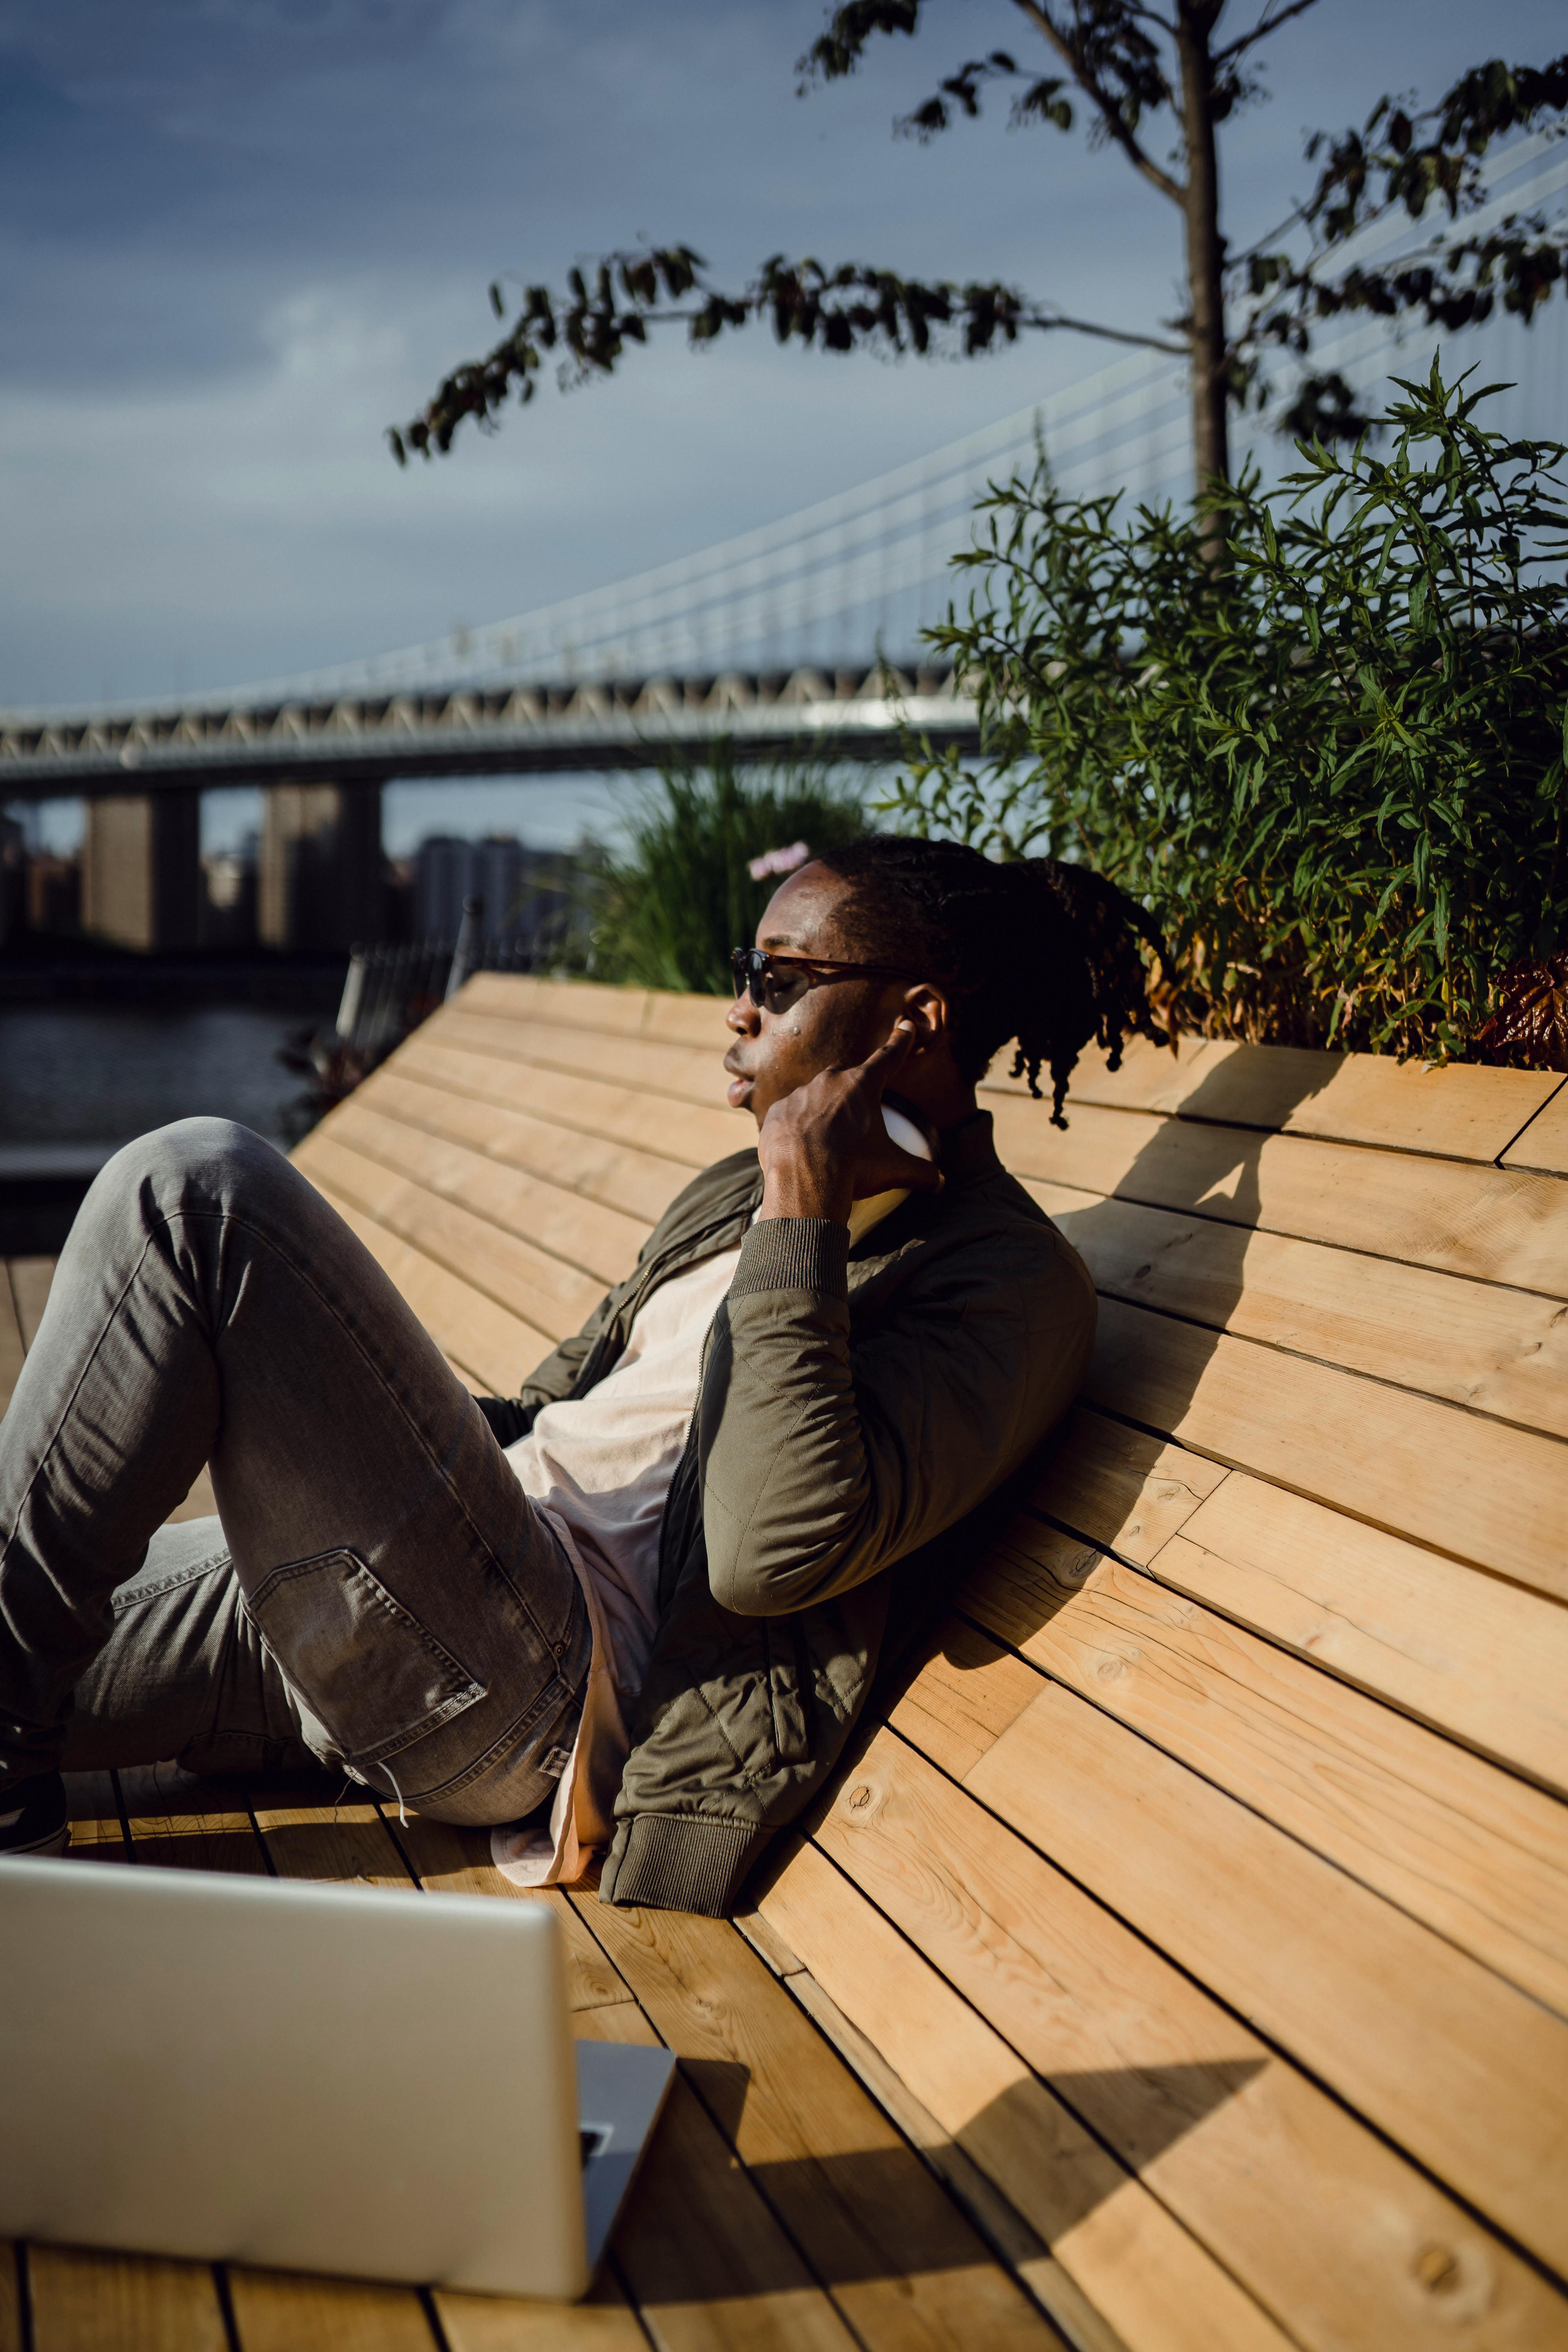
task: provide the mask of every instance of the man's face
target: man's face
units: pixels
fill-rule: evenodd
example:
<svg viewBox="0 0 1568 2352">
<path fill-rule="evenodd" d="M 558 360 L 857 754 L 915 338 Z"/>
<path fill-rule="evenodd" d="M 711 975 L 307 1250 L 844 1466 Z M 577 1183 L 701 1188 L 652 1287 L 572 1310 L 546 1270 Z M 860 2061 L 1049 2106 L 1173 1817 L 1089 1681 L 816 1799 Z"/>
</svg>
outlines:
<svg viewBox="0 0 1568 2352">
<path fill-rule="evenodd" d="M 907 993 L 906 982 L 836 973 L 800 992 L 789 1007 L 776 1013 L 754 1006 L 746 994 L 739 998 L 726 1017 L 735 1039 L 723 1058 L 731 1077 L 727 1097 L 733 1106 L 749 1108 L 760 1125 L 769 1108 L 826 1068 L 856 1066 L 888 1038 Z M 850 885 L 815 861 L 792 875 L 773 897 L 759 923 L 755 945 L 780 954 L 854 962 L 863 951 L 841 925 L 841 911 L 850 894 Z"/>
</svg>

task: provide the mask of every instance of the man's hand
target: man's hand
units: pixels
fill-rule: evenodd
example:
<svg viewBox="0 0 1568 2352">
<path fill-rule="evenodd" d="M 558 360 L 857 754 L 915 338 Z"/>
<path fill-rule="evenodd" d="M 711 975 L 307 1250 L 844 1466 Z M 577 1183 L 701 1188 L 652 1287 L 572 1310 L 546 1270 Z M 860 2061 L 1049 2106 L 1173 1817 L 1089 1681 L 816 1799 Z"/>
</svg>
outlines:
<svg viewBox="0 0 1568 2352">
<path fill-rule="evenodd" d="M 937 1166 L 902 1150 L 888 1135 L 881 1116 L 881 1098 L 915 1044 L 915 1027 L 900 1018 L 888 1041 L 858 1067 L 826 1069 L 770 1108 L 760 1129 L 758 1148 L 764 1181 L 760 1216 L 822 1218 L 847 1225 L 853 1201 L 897 1188 L 939 1190 L 942 1180 Z"/>
</svg>

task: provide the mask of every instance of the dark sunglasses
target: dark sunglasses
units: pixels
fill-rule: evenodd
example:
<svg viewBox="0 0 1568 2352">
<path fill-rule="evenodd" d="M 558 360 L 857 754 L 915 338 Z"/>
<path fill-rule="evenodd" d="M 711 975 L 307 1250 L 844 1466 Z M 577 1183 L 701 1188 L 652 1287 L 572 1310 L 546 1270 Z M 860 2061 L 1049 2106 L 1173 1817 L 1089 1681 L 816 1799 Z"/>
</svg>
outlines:
<svg viewBox="0 0 1568 2352">
<path fill-rule="evenodd" d="M 734 948 L 730 955 L 736 997 L 747 993 L 755 1008 L 775 1013 L 787 1010 L 812 987 L 836 975 L 856 975 L 913 981 L 920 976 L 906 970 L 883 965 L 784 956 L 755 949 Z"/>
</svg>

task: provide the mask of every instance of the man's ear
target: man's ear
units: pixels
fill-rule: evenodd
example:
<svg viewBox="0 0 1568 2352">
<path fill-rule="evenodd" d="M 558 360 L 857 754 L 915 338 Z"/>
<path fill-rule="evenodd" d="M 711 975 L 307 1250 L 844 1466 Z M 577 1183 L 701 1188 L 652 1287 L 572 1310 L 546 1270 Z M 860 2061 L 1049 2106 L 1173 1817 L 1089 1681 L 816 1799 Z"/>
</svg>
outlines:
<svg viewBox="0 0 1568 2352">
<path fill-rule="evenodd" d="M 915 1030 L 915 1043 L 912 1052 L 928 1059 L 949 1044 L 951 1024 L 948 1003 L 942 991 L 929 983 L 920 983 L 906 992 L 899 1017 L 909 1021 Z"/>
</svg>

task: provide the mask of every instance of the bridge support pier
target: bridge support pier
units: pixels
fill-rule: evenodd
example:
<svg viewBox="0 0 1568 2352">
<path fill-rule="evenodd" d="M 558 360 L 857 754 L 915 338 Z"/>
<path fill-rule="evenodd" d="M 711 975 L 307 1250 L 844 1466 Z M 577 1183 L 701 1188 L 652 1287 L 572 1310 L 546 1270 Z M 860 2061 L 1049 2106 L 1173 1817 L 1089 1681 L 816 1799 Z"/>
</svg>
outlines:
<svg viewBox="0 0 1568 2352">
<path fill-rule="evenodd" d="M 143 951 L 188 949 L 196 946 L 199 895 L 200 794 L 196 790 L 172 790 L 145 795 L 98 797 L 88 802 L 81 867 L 81 921 L 86 930 L 118 945 Z"/>
<path fill-rule="evenodd" d="M 258 929 L 262 944 L 282 950 L 346 950 L 353 942 L 373 943 L 381 939 L 384 918 L 380 784 L 325 783 L 274 785 L 266 789 L 258 894 Z"/>
</svg>

